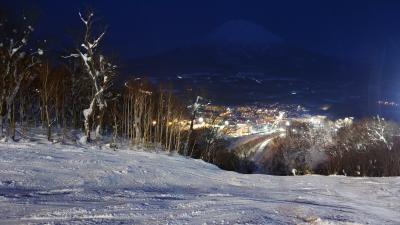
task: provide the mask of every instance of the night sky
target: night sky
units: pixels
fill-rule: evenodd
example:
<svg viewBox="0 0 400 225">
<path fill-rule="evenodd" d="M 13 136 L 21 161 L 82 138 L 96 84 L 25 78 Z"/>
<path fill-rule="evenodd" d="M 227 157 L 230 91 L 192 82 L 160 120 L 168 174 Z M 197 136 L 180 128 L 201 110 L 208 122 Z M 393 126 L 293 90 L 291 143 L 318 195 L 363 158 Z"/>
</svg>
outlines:
<svg viewBox="0 0 400 225">
<path fill-rule="evenodd" d="M 61 1 L 47 0 L 27 1 L 3 0 L 3 5 L 6 10 L 10 9 L 14 11 L 25 9 L 36 11 L 38 15 L 37 26 L 37 34 L 51 40 L 64 40 L 66 35 L 81 26 L 77 13 L 89 9 L 94 9 L 96 16 L 109 28 L 104 45 L 106 50 L 112 52 L 125 60 L 129 60 L 162 53 L 184 46 L 189 46 L 198 43 L 217 32 L 221 32 L 220 28 L 227 24 L 240 22 L 246 26 L 261 30 L 262 35 L 258 38 L 257 31 L 252 30 L 248 36 L 242 34 L 239 30 L 229 31 L 224 35 L 239 39 L 244 38 L 251 42 L 256 40 L 266 34 L 272 36 L 284 43 L 324 55 L 371 68 L 370 73 L 366 74 L 367 85 L 373 85 L 388 82 L 392 85 L 391 91 L 399 84 L 400 62 L 400 1 L 369 1 L 365 0 L 303 1 L 274 1 L 204 0 L 200 1 L 176 0 L 88 1 Z"/>
<path fill-rule="evenodd" d="M 240 1 L 236 0 L 222 1 L 178 1 L 174 0 L 166 1 L 145 0 L 127 1 L 65 1 L 39 0 L 30 2 L 3 0 L 9 8 L 21 9 L 26 8 L 39 10 L 38 29 L 47 35 L 54 36 L 63 35 L 66 30 L 80 25 L 77 12 L 90 8 L 95 10 L 98 16 L 109 28 L 107 44 L 112 46 L 125 56 L 134 57 L 153 53 L 170 49 L 195 40 L 207 35 L 215 30 L 224 23 L 234 20 L 243 20 L 263 26 L 266 30 L 275 34 L 289 43 L 327 54 L 338 56 L 346 59 L 370 62 L 376 60 L 377 55 L 382 54 L 384 48 L 398 50 L 400 43 L 400 1 L 268 1 Z"/>
</svg>

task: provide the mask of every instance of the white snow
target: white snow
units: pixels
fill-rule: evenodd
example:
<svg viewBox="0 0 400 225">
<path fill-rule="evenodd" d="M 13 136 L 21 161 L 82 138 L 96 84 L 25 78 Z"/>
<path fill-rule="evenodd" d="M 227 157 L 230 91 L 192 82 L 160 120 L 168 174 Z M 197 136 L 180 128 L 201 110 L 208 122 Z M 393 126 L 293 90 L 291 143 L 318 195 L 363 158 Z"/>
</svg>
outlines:
<svg viewBox="0 0 400 225">
<path fill-rule="evenodd" d="M 86 145 L 87 143 L 87 141 L 88 137 L 84 135 L 80 137 L 78 143 L 83 144 L 81 145 Z"/>
<path fill-rule="evenodd" d="M 86 109 L 83 110 L 83 112 L 84 118 L 88 118 L 89 116 L 90 114 L 91 116 L 92 110 L 91 106 L 90 108 Z"/>
<path fill-rule="evenodd" d="M 34 142 L 0 143 L 0 224 L 400 224 L 400 178 L 354 178 L 339 176 L 300 176 L 282 177 L 256 174 L 248 175 L 225 171 L 200 160 L 190 159 L 176 155 L 169 155 L 162 152 L 155 153 L 127 150 L 114 151 L 106 147 L 79 147 L 74 145 L 50 144 L 41 140 Z"/>
<path fill-rule="evenodd" d="M 38 55 L 43 55 L 44 53 L 44 51 L 42 49 L 38 48 L 37 53 L 38 51 Z"/>
</svg>

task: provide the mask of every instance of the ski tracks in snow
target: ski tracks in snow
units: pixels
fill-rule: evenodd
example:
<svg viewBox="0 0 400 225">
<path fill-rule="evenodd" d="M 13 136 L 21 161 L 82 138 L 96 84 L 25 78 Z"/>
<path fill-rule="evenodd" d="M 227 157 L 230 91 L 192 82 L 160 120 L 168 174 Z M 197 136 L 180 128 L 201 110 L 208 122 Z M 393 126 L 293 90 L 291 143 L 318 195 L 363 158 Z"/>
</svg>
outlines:
<svg viewBox="0 0 400 225">
<path fill-rule="evenodd" d="M 353 178 L 338 176 L 326 177 L 322 176 L 282 177 L 255 174 L 249 175 L 220 170 L 215 166 L 202 161 L 178 156 L 172 156 L 162 153 L 150 153 L 139 151 L 114 151 L 107 149 L 84 148 L 54 144 L 24 143 L 2 144 L 0 146 L 0 224 L 231 224 L 371 224 L 400 224 L 400 178 Z"/>
</svg>

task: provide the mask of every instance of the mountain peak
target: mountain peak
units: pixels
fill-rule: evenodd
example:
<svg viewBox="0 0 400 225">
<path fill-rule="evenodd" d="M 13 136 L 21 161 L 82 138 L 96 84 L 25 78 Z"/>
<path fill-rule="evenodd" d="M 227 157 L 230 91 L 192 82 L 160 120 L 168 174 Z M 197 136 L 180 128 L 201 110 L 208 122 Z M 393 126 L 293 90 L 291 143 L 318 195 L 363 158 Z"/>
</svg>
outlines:
<svg viewBox="0 0 400 225">
<path fill-rule="evenodd" d="M 241 20 L 232 20 L 223 24 L 216 29 L 208 38 L 210 41 L 219 43 L 222 42 L 222 43 L 246 45 L 264 45 L 274 43 L 278 43 L 282 41 L 280 37 L 272 33 L 267 30 L 261 25 L 253 23 L 249 21 Z"/>
</svg>

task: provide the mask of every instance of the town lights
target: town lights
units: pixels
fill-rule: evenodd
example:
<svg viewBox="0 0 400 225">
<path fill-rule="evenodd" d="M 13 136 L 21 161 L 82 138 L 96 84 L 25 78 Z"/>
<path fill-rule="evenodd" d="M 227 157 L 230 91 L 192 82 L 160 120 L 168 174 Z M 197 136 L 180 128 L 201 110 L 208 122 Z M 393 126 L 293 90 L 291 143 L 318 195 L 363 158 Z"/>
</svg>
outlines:
<svg viewBox="0 0 400 225">
<path fill-rule="evenodd" d="M 201 123 L 205 122 L 204 121 L 203 117 L 199 117 L 201 118 L 198 118 L 198 122 Z"/>
</svg>

